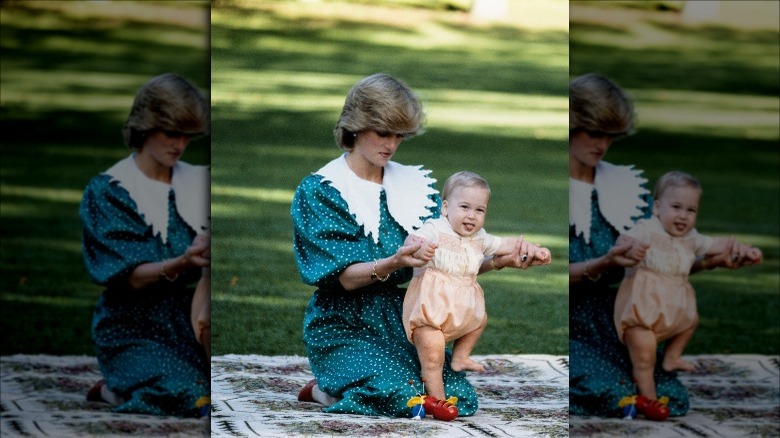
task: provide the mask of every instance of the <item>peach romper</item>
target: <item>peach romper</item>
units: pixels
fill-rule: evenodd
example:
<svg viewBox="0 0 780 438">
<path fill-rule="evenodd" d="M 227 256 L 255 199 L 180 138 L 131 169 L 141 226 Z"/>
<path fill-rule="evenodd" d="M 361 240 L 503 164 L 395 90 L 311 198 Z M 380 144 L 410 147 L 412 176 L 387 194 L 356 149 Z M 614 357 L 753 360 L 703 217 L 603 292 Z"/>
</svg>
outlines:
<svg viewBox="0 0 780 438">
<path fill-rule="evenodd" d="M 688 280 L 690 270 L 697 256 L 705 254 L 712 247 L 713 239 L 700 234 L 694 229 L 679 238 L 669 235 L 656 217 L 638 221 L 634 227 L 625 234 L 649 245 L 646 256 L 636 268 L 626 270 L 626 276 L 620 286 L 615 303 L 614 319 L 619 338 L 624 343 L 623 335 L 627 328 L 638 326 L 653 330 L 658 341 L 668 339 L 690 328 L 697 318 L 696 299 L 694 290 Z"/>
<path fill-rule="evenodd" d="M 434 257 L 425 267 L 416 269 L 405 296 L 403 308 L 403 322 L 408 339 L 412 342 L 412 332 L 416 327 L 428 326 L 441 330 L 444 334 L 446 341 L 457 339 L 479 328 L 487 320 L 483 290 L 475 279 L 485 256 L 493 255 L 501 245 L 501 238 L 489 234 L 482 229 L 470 237 L 463 237 L 454 232 L 446 218 L 442 218 L 427 220 L 422 227 L 411 233 L 438 244 Z"/>
</svg>

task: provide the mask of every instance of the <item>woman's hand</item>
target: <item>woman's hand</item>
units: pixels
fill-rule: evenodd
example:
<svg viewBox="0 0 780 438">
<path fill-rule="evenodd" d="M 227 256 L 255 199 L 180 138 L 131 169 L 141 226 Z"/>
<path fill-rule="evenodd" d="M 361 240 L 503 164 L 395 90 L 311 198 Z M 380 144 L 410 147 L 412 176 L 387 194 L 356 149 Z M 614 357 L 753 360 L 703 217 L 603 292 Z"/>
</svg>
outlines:
<svg viewBox="0 0 780 438">
<path fill-rule="evenodd" d="M 521 235 L 517 240 L 511 253 L 504 255 L 497 256 L 493 258 L 493 265 L 499 268 L 508 267 L 516 268 L 524 270 L 531 266 L 539 266 L 549 264 L 551 258 L 549 250 L 545 248 L 541 248 L 537 245 L 528 242 L 524 240 L 524 236 Z"/>
<path fill-rule="evenodd" d="M 707 256 L 694 266 L 693 272 L 697 270 L 696 268 L 707 269 L 713 269 L 717 267 L 731 269 L 738 269 L 745 266 L 760 264 L 763 260 L 763 255 L 760 249 L 736 241 L 734 237 L 729 237 L 725 249 L 718 253 Z"/>
<path fill-rule="evenodd" d="M 734 269 L 752 265 L 759 264 L 762 262 L 763 256 L 761 250 L 750 245 L 738 242 L 735 239 L 731 254 L 731 259 L 734 265 Z"/>
<path fill-rule="evenodd" d="M 570 284 L 579 283 L 586 279 L 592 282 L 598 281 L 605 272 L 612 268 L 619 267 L 628 268 L 636 266 L 646 255 L 649 245 L 628 236 L 620 235 L 613 246 L 608 251 L 605 255 L 584 261 L 569 264 L 569 280 Z"/>
<path fill-rule="evenodd" d="M 210 267 L 210 237 L 207 235 L 197 235 L 193 240 L 192 244 L 185 252 L 182 256 L 182 264 L 185 269 L 191 267 Z"/>
<path fill-rule="evenodd" d="M 619 266 L 622 267 L 633 267 L 643 260 L 649 247 L 650 246 L 628 236 L 620 235 L 614 244 L 605 256 L 604 263 L 606 268 Z"/>
<path fill-rule="evenodd" d="M 417 235 L 410 234 L 406 238 L 402 248 L 408 246 L 417 246 L 420 248 L 412 254 L 414 258 L 425 261 L 425 263 L 429 262 L 433 257 L 438 246 L 437 244 Z"/>
<path fill-rule="evenodd" d="M 437 246 L 435 243 L 429 242 L 417 243 L 403 246 L 399 248 L 393 258 L 393 262 L 395 269 L 406 267 L 423 267 L 430 261 Z"/>
<path fill-rule="evenodd" d="M 145 263 L 140 265 L 135 268 L 128 278 L 128 282 L 131 287 L 136 289 L 140 289 L 160 281 L 174 282 L 182 272 L 189 268 L 197 267 L 202 268 L 206 268 L 210 267 L 210 239 L 208 235 L 198 235 L 193 240 L 191 246 L 186 249 L 184 254 L 174 258 L 151 263 Z"/>
<path fill-rule="evenodd" d="M 416 257 L 424 245 L 415 241 L 410 241 L 398 249 L 394 255 L 372 262 L 356 263 L 349 266 L 339 274 L 339 281 L 345 290 L 354 290 L 368 285 L 377 281 L 381 282 L 387 280 L 392 273 L 401 268 L 408 267 L 422 267 L 426 265 L 430 259 Z"/>
</svg>

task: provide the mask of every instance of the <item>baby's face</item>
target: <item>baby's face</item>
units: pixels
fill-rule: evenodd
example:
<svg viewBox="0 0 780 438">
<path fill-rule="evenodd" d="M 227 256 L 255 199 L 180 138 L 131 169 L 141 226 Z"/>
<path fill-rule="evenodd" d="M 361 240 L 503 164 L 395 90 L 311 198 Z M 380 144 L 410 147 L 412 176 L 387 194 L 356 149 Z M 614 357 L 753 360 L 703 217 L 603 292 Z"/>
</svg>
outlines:
<svg viewBox="0 0 780 438">
<path fill-rule="evenodd" d="M 453 230 L 461 236 L 470 237 L 483 228 L 489 198 L 489 194 L 487 190 L 479 187 L 458 187 L 449 195 L 448 199 L 443 201 L 442 209 L 442 213 L 448 220 Z"/>
<path fill-rule="evenodd" d="M 691 187 L 669 187 L 664 192 L 662 196 L 654 202 L 654 213 L 661 223 L 665 231 L 671 235 L 677 237 L 682 236 L 694 228 L 697 216 L 701 194 L 699 190 Z"/>
</svg>

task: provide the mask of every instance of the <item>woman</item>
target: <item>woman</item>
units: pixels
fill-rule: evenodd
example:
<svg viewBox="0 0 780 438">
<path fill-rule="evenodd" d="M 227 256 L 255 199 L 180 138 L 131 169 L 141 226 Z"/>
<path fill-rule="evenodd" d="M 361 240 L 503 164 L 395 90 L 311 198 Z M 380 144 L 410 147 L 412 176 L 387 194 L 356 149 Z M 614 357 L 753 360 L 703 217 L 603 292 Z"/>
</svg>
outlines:
<svg viewBox="0 0 780 438">
<path fill-rule="evenodd" d="M 138 92 L 123 131 L 125 142 L 133 153 L 90 181 L 84 192 L 80 210 L 83 226 L 83 247 L 87 269 L 93 281 L 106 287 L 99 299 L 93 315 L 92 336 L 103 378 L 89 391 L 88 400 L 112 403 L 113 411 L 160 415 L 200 416 L 209 396 L 209 362 L 191 324 L 191 313 L 200 314 L 200 309 L 192 308 L 193 290 L 190 286 L 199 280 L 202 270 L 209 266 L 210 246 L 207 234 L 209 223 L 209 171 L 207 167 L 190 165 L 179 160 L 191 139 L 206 132 L 209 118 L 207 103 L 194 85 L 178 75 L 166 74 L 150 79 Z"/>
<path fill-rule="evenodd" d="M 613 312 L 618 282 L 623 278 L 624 268 L 638 264 L 647 247 L 639 242 L 617 237 L 637 220 L 649 217 L 652 212 L 652 200 L 641 171 L 629 166 L 617 166 L 602 160 L 613 140 L 633 132 L 634 109 L 627 96 L 616 84 L 596 74 L 587 74 L 571 81 L 569 90 L 570 102 L 569 166 L 570 186 L 569 252 L 570 298 L 570 412 L 577 415 L 621 416 L 619 404 L 622 398 L 636 394 L 631 373 L 632 368 L 627 349 L 618 339 L 614 325 Z M 685 415 L 689 407 L 687 391 L 673 373 L 664 371 L 660 365 L 664 361 L 659 357 L 655 373 L 657 394 L 669 398 L 668 407 L 661 403 L 641 407 L 652 414 L 657 411 L 675 416 Z M 745 247 L 730 245 L 725 253 L 697 262 L 692 271 L 719 266 L 738 267 L 744 262 Z"/>
<path fill-rule="evenodd" d="M 296 191 L 291 210 L 294 226 L 294 247 L 300 272 L 304 282 L 318 287 L 307 308 L 303 326 L 308 359 L 316 379 L 306 385 L 299 395 L 299 400 L 319 402 L 327 406 L 324 412 L 411 417 L 407 402 L 422 388 L 420 366 L 414 346 L 408 342 L 402 323 L 402 306 L 405 290 L 397 286 L 411 280 L 411 267 L 422 267 L 428 261 L 412 256 L 421 245 L 401 246 L 409 232 L 420 227 L 425 219 L 440 216 L 441 202 L 428 171 L 418 166 L 406 166 L 390 161 L 403 139 L 422 133 L 423 111 L 419 99 L 405 84 L 385 74 L 376 74 L 361 80 L 350 90 L 334 132 L 336 143 L 347 152 L 305 178 Z M 449 352 L 443 369 L 446 394 L 458 397 L 457 408 L 461 416 L 472 415 L 477 409 L 477 395 L 463 373 L 451 370 Z M 484 261 L 481 272 L 506 266 L 525 268 L 532 265 L 532 256 L 522 263 L 518 255 L 530 249 L 525 242 L 520 241 L 512 254 Z M 441 406 L 431 407 L 434 411 L 451 409 L 451 405 L 441 400 Z"/>
</svg>

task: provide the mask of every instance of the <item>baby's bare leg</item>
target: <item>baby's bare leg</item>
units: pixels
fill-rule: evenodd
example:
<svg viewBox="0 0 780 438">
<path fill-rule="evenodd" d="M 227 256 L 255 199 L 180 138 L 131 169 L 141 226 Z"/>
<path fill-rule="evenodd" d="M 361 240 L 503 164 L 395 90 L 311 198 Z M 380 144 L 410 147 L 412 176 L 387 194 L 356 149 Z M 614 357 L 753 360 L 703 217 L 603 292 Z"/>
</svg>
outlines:
<svg viewBox="0 0 780 438">
<path fill-rule="evenodd" d="M 633 371 L 633 375 L 636 381 L 638 394 L 642 395 L 654 401 L 657 397 L 653 372 L 655 366 L 657 341 L 654 331 L 641 327 L 632 327 L 625 330 L 624 336 L 624 340 L 629 352 L 632 363 Z"/>
<path fill-rule="evenodd" d="M 451 366 L 454 371 L 473 371 L 484 372 L 485 370 L 484 366 L 476 362 L 469 357 L 479 339 L 486 325 L 484 322 L 480 327 L 473 331 L 456 340 L 454 344 L 452 358 Z"/>
<path fill-rule="evenodd" d="M 444 335 L 440 330 L 430 327 L 420 327 L 413 330 L 412 339 L 417 351 L 421 366 L 422 377 L 425 381 L 424 385 L 426 390 L 427 395 L 440 399 L 446 399 L 444 390 L 443 373 L 443 369 L 445 357 L 445 340 Z"/>
<path fill-rule="evenodd" d="M 196 340 L 203 345 L 207 355 L 207 357 L 211 358 L 210 342 L 211 338 L 210 327 L 211 318 L 210 317 L 210 303 L 211 299 L 210 288 L 210 272 L 208 268 L 203 269 L 203 275 L 197 284 L 191 305 L 191 323 L 193 327 Z"/>
<path fill-rule="evenodd" d="M 698 325 L 699 320 L 698 316 L 691 327 L 685 331 L 669 339 L 666 345 L 662 366 L 664 370 L 669 371 L 678 370 L 690 372 L 696 371 L 695 366 L 681 358 L 682 354 L 685 348 L 691 339 Z"/>
</svg>

